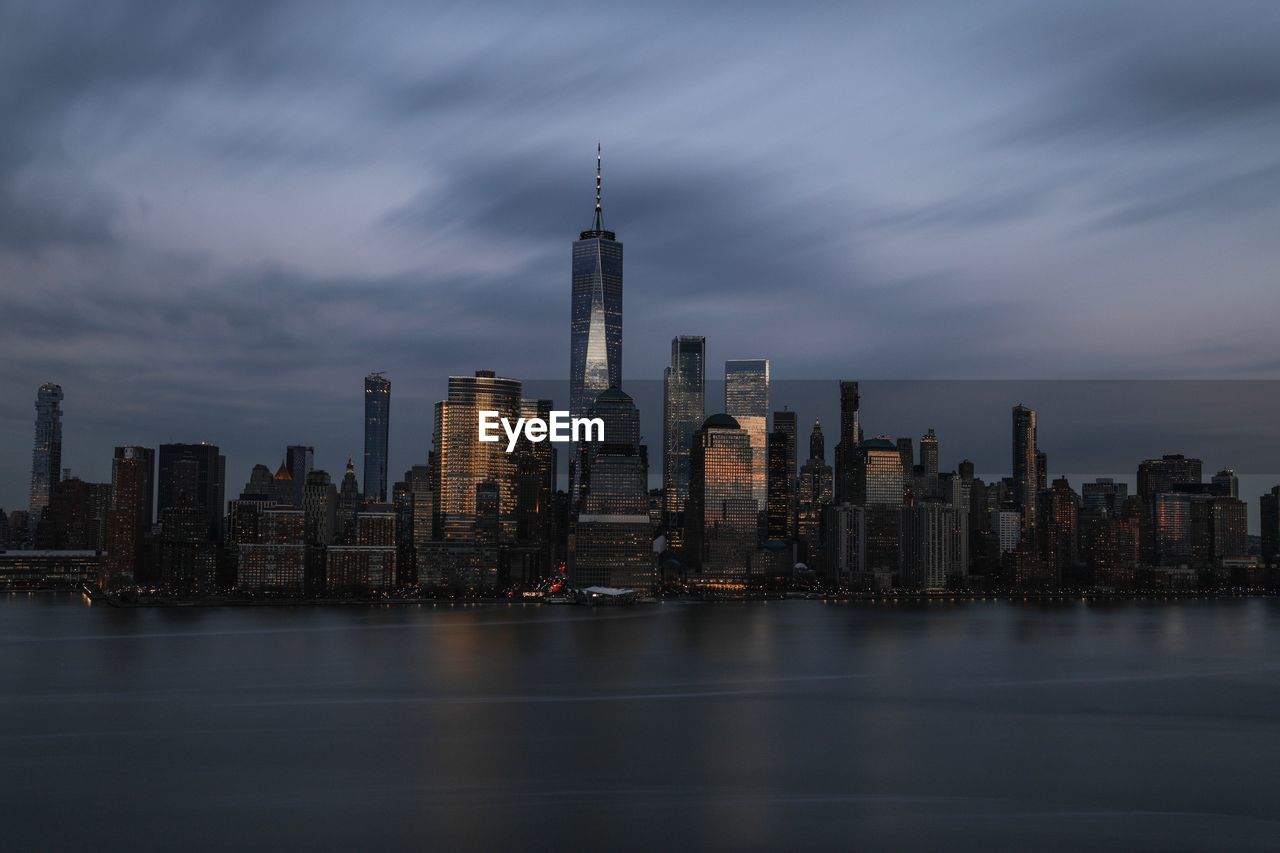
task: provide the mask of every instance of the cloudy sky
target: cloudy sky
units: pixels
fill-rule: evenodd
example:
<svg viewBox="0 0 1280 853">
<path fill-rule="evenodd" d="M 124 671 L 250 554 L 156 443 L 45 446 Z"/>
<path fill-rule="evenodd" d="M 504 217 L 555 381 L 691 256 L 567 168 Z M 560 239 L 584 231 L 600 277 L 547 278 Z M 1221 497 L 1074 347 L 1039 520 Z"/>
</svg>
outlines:
<svg viewBox="0 0 1280 853">
<path fill-rule="evenodd" d="M 361 376 L 382 369 L 394 380 L 392 472 L 426 458 L 431 409 L 448 375 L 484 367 L 529 380 L 567 374 L 569 242 L 590 223 L 595 142 L 605 145 L 605 223 L 626 243 L 625 377 L 657 378 L 674 333 L 706 334 L 712 366 L 729 357 L 771 357 L 778 378 L 1280 378 L 1280 4 L 1269 2 L 987 2 L 628 4 L 244 2 L 0 2 L 0 507 L 26 506 L 35 388 L 54 380 L 66 389 L 66 465 L 87 478 L 107 479 L 111 445 L 209 439 L 227 449 L 229 494 L 257 461 L 277 464 L 286 443 L 310 443 L 331 472 L 361 450 Z"/>
</svg>

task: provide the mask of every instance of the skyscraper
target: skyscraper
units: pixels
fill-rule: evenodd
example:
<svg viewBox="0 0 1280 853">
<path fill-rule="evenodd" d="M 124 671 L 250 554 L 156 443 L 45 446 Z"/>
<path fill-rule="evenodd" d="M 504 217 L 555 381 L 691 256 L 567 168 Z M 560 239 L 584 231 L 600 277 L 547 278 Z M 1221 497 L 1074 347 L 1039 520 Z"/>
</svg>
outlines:
<svg viewBox="0 0 1280 853">
<path fill-rule="evenodd" d="M 53 486 L 60 480 L 61 471 L 62 437 L 60 404 L 64 398 L 61 385 L 48 383 L 39 387 L 35 404 L 36 414 L 30 494 L 30 525 L 37 525 L 44 509 L 48 506 Z"/>
<path fill-rule="evenodd" d="M 292 480 L 293 488 L 290 498 L 294 508 L 303 508 L 305 487 L 307 478 L 314 466 L 314 451 L 311 446 L 295 445 L 289 445 L 286 450 L 285 465 L 290 473 Z"/>
<path fill-rule="evenodd" d="M 1019 404 L 1012 409 L 1012 473 L 1015 486 L 1014 504 L 1022 513 L 1023 529 L 1029 536 L 1035 525 L 1036 507 L 1036 494 L 1040 475 L 1037 470 L 1037 417 L 1035 411 Z"/>
<path fill-rule="evenodd" d="M 751 465 L 752 457 L 749 437 L 727 413 L 709 416 L 694 437 L 691 455 L 690 496 L 686 513 L 687 563 L 694 571 L 691 579 L 694 583 L 713 586 L 741 587 L 748 581 L 757 539 L 757 511 L 752 489 Z"/>
<path fill-rule="evenodd" d="M 496 377 L 493 371 L 479 370 L 472 376 L 454 376 L 449 378 L 447 399 L 436 404 L 434 438 L 435 449 L 434 490 L 437 521 L 435 525 L 442 539 L 456 541 L 474 541 L 477 533 L 477 495 L 482 486 L 496 488 L 498 541 L 508 541 L 514 537 L 516 517 L 515 490 L 516 455 L 506 453 L 504 442 L 481 443 L 477 439 L 480 410 L 496 411 L 514 423 L 520 416 L 522 405 L 521 384 L 518 380 Z"/>
<path fill-rule="evenodd" d="M 750 438 L 752 453 L 752 493 L 757 505 L 757 511 L 764 511 L 767 503 L 767 452 L 766 443 L 769 402 L 769 363 L 767 359 L 741 359 L 725 361 L 725 411 Z"/>
<path fill-rule="evenodd" d="M 612 387 L 621 387 L 623 284 L 623 244 L 617 241 L 614 232 L 605 230 L 602 221 L 601 182 L 601 153 L 598 145 L 596 179 L 596 198 L 594 220 L 591 228 L 582 232 L 579 239 L 573 243 L 572 256 L 570 406 L 571 416 L 582 417 L 599 394 Z"/>
<path fill-rule="evenodd" d="M 133 446 L 115 447 L 112 469 L 111 506 L 107 520 L 105 574 L 101 582 L 104 589 L 110 589 L 133 578 L 137 570 L 137 564 L 145 537 L 151 531 L 153 515 L 155 453 L 152 448 Z"/>
<path fill-rule="evenodd" d="M 663 488 L 664 492 L 664 523 L 671 547 L 680 547 L 683 537 L 683 514 L 688 497 L 689 479 L 689 454 L 693 436 L 705 418 L 705 338 L 698 336 L 678 336 L 672 340 L 671 364 L 664 372 Z"/>
<path fill-rule="evenodd" d="M 162 444 L 159 449 L 157 512 L 162 521 L 166 510 L 178 508 L 195 508 L 203 511 L 207 522 L 207 538 L 217 540 L 221 538 L 225 495 L 225 456 L 220 454 L 218 446 L 202 442 L 197 444 Z"/>
<path fill-rule="evenodd" d="M 854 470 L 856 466 L 856 449 L 861 439 L 859 382 L 846 380 L 839 383 L 840 393 L 840 428 L 835 449 L 835 470 L 834 499 L 837 504 L 852 502 L 855 488 L 854 477 Z"/>
<path fill-rule="evenodd" d="M 1263 565 L 1269 567 L 1275 565 L 1280 558 L 1280 485 L 1274 487 L 1260 497 L 1261 545 L 1261 557 Z"/>
<path fill-rule="evenodd" d="M 365 402 L 363 492 L 366 500 L 381 503 L 386 502 L 388 481 L 389 414 L 391 383 L 382 373 L 370 373 L 364 380 Z"/>
<path fill-rule="evenodd" d="M 799 557 L 816 571 L 821 558 L 822 522 L 823 514 L 833 501 L 833 470 L 825 461 L 825 442 L 820 422 L 816 417 L 809 441 L 810 448 L 809 457 L 800 470 L 796 499 L 796 534 L 799 541 Z M 827 567 L 828 573 L 833 569 Z"/>
<path fill-rule="evenodd" d="M 768 505 L 767 534 L 769 539 L 785 541 L 795 538 L 796 490 L 796 462 L 797 428 L 796 415 L 794 411 L 784 409 L 773 413 L 773 429 L 767 438 L 767 471 Z"/>
<path fill-rule="evenodd" d="M 591 448 L 589 460 L 585 466 L 584 489 L 571 540 L 569 571 L 574 585 L 579 588 L 596 585 L 650 589 L 655 584 L 655 564 L 649 527 L 646 466 L 639 447 L 639 417 L 631 397 L 619 389 L 613 388 L 602 393 L 590 410 L 590 416 L 603 418 L 605 425 L 604 442 L 583 446 Z"/>
<path fill-rule="evenodd" d="M 925 435 L 920 440 L 920 464 L 924 470 L 924 474 L 929 484 L 932 494 L 936 492 L 939 476 L 939 450 L 938 441 L 933 428 L 929 428 Z"/>
</svg>

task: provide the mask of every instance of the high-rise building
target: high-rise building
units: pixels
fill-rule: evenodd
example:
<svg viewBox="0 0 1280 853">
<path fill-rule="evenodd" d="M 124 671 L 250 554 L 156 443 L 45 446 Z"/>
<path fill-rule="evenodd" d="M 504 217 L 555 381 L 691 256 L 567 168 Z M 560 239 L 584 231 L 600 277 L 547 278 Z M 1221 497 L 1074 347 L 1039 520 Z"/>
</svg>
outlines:
<svg viewBox="0 0 1280 853">
<path fill-rule="evenodd" d="M 904 478 L 903 487 L 905 491 L 913 486 L 914 450 L 914 445 L 912 437 L 897 437 L 896 444 L 900 457 Z"/>
<path fill-rule="evenodd" d="M 835 472 L 834 499 L 837 504 L 853 502 L 855 487 L 856 449 L 861 439 L 859 383 L 855 381 L 846 381 L 839 382 L 840 392 L 840 428 L 835 449 Z"/>
<path fill-rule="evenodd" d="M 354 468 L 353 460 L 349 456 L 344 476 L 338 489 L 338 498 L 336 520 L 336 543 L 351 544 L 356 534 L 356 518 L 363 500 Z"/>
<path fill-rule="evenodd" d="M 434 436 L 434 488 L 437 538 L 452 541 L 476 541 L 477 492 L 486 482 L 496 488 L 497 535 L 500 543 L 514 539 L 516 526 L 515 455 L 506 453 L 504 442 L 478 442 L 479 411 L 496 411 L 513 423 L 520 417 L 522 385 L 518 380 L 496 377 L 493 371 L 479 370 L 472 376 L 454 376 L 449 378 L 447 399 L 436 404 Z"/>
<path fill-rule="evenodd" d="M 959 550 L 955 541 L 958 534 L 957 516 L 954 507 L 933 501 L 926 501 L 903 507 L 899 510 L 901 531 L 899 556 L 902 586 L 910 589 L 927 590 L 944 590 L 949 576 L 963 573 L 955 563 Z"/>
<path fill-rule="evenodd" d="M 511 579 L 517 583 L 530 586 L 551 574 L 556 531 L 554 507 L 557 461 L 556 445 L 548 441 L 532 442 L 522 434 L 516 444 L 516 539 L 518 547 L 511 557 Z M 522 399 L 521 412 L 526 419 L 536 417 L 549 421 L 554 404 L 551 399 Z"/>
<path fill-rule="evenodd" d="M 294 596 L 303 595 L 307 590 L 307 555 L 305 510 L 279 506 L 261 508 L 256 534 L 251 541 L 242 541 L 237 544 L 237 588 L 246 592 L 280 594 Z"/>
<path fill-rule="evenodd" d="M 61 385 L 46 383 L 38 389 L 35 405 L 37 414 L 35 424 L 32 468 L 30 488 L 29 518 L 32 525 L 37 524 L 49 502 L 53 487 L 60 480 L 62 447 L 61 403 L 64 397 Z"/>
<path fill-rule="evenodd" d="M 901 508 L 903 502 L 901 458 L 896 445 L 885 437 L 878 437 L 861 442 L 857 447 L 851 467 L 852 487 L 852 503 L 866 508 L 866 548 L 867 570 L 871 572 L 899 572 Z"/>
<path fill-rule="evenodd" d="M 605 586 L 651 590 L 656 582 L 655 561 L 650 533 L 646 463 L 640 452 L 638 414 L 631 398 L 619 389 L 613 388 L 602 393 L 589 411 L 589 416 L 602 418 L 605 425 L 605 442 L 591 444 L 580 508 L 571 534 L 569 572 L 574 587 Z"/>
<path fill-rule="evenodd" d="M 1038 516 L 1036 525 L 1041 569 L 1054 584 L 1061 584 L 1070 578 L 1072 571 L 1078 563 L 1078 518 L 1080 506 L 1080 498 L 1070 486 L 1066 478 L 1059 478 L 1054 480 L 1049 488 L 1039 493 L 1037 497 Z"/>
<path fill-rule="evenodd" d="M 1022 527 L 1022 515 L 1020 511 L 1012 510 L 995 510 L 990 513 L 990 530 L 998 536 L 999 550 L 1001 554 L 1011 553 L 1016 550 L 1021 539 Z"/>
<path fill-rule="evenodd" d="M 767 421 L 769 406 L 769 363 L 767 359 L 740 359 L 725 361 L 725 412 L 738 422 L 739 426 L 749 436 L 752 450 L 752 490 L 758 512 L 765 511 L 767 503 Z"/>
<path fill-rule="evenodd" d="M 1158 459 L 1147 459 L 1140 463 L 1137 474 L 1137 495 L 1149 504 L 1153 504 L 1155 495 L 1174 491 L 1176 487 L 1191 483 L 1200 483 L 1202 479 L 1202 462 L 1198 459 L 1186 457 L 1180 454 L 1167 454 Z"/>
<path fill-rule="evenodd" d="M 285 464 L 291 476 L 292 485 L 291 502 L 295 508 L 303 508 L 304 495 L 307 478 L 314 466 L 314 450 L 312 446 L 294 445 L 289 445 L 286 450 Z"/>
<path fill-rule="evenodd" d="M 1014 505 L 1022 514 L 1022 528 L 1029 541 L 1035 525 L 1036 507 L 1036 495 L 1039 483 L 1037 439 L 1037 416 L 1034 410 L 1019 404 L 1012 409 L 1012 477 L 1014 484 Z"/>
<path fill-rule="evenodd" d="M 162 521 L 167 509 L 193 507 L 204 512 L 208 523 L 207 539 L 215 541 L 221 539 L 222 533 L 225 492 L 225 456 L 221 455 L 218 446 L 202 442 L 197 444 L 161 444 L 159 450 L 157 512 Z"/>
<path fill-rule="evenodd" d="M 599 394 L 612 387 L 621 387 L 623 287 L 623 244 L 617 241 L 615 233 L 604 228 L 602 221 L 601 180 L 601 154 L 598 146 L 597 156 L 595 213 L 592 227 L 582 232 L 573 245 L 572 256 L 570 410 L 573 417 L 582 417 Z"/>
<path fill-rule="evenodd" d="M 389 418 L 391 383 L 381 372 L 368 374 L 364 381 L 364 394 L 365 398 L 363 492 L 366 500 L 381 503 L 387 501 L 389 437 Z"/>
<path fill-rule="evenodd" d="M 740 587 L 748 582 L 757 541 L 757 512 L 753 491 L 751 439 L 728 414 L 714 414 L 708 418 L 694 437 L 691 454 L 690 495 L 686 512 L 686 562 L 691 571 L 689 578 L 694 585 Z"/>
<path fill-rule="evenodd" d="M 683 514 L 688 497 L 689 479 L 689 455 L 693 437 L 705 418 L 705 338 L 700 336 L 678 336 L 672 340 L 671 364 L 664 372 L 663 484 L 664 522 L 669 546 L 678 548 L 683 544 Z"/>
<path fill-rule="evenodd" d="M 939 476 L 939 448 L 938 441 L 933 428 L 929 428 L 920 441 L 920 461 L 927 484 L 929 496 L 934 496 L 937 491 Z"/>
<path fill-rule="evenodd" d="M 1100 514 L 1106 517 L 1118 517 L 1125 501 L 1128 496 L 1128 486 L 1124 483 L 1118 483 L 1112 478 L 1099 477 L 1093 483 L 1083 483 L 1081 493 L 1081 509 Z"/>
<path fill-rule="evenodd" d="M 75 477 L 65 477 L 53 485 L 49 502 L 42 514 L 36 534 L 36 548 L 42 550 L 72 550 L 99 551 L 103 549 L 106 518 L 110 502 L 110 484 L 87 482 Z"/>
<path fill-rule="evenodd" d="M 768 539 L 787 542 L 795 538 L 796 510 L 796 426 L 795 413 L 791 411 L 774 412 L 774 429 L 767 437 L 767 484 L 768 488 L 767 533 Z"/>
<path fill-rule="evenodd" d="M 816 418 L 810 437 L 810 457 L 800 469 L 796 499 L 796 535 L 799 543 L 798 556 L 811 568 L 817 571 L 822 569 L 822 525 L 824 514 L 833 499 L 833 471 L 824 459 L 825 443 L 820 423 Z"/>
<path fill-rule="evenodd" d="M 1260 497 L 1261 543 L 1261 556 L 1263 564 L 1268 567 L 1276 565 L 1280 560 L 1280 485 L 1277 485 Z"/>
<path fill-rule="evenodd" d="M 1215 495 L 1238 498 L 1238 480 L 1233 469 L 1227 468 L 1218 472 L 1212 477 L 1210 482 L 1211 486 L 1210 491 Z"/>
<path fill-rule="evenodd" d="M 867 577 L 865 546 L 865 508 L 849 504 L 827 506 L 822 527 L 823 546 L 821 563 L 826 576 L 838 586 L 857 588 L 871 588 L 875 582 Z"/>
</svg>

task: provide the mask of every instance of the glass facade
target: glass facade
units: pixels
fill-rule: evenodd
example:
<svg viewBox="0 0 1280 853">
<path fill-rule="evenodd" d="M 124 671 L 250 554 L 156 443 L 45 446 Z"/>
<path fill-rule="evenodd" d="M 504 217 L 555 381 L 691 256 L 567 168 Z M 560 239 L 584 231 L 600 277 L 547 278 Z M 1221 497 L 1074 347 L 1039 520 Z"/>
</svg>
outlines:
<svg viewBox="0 0 1280 853">
<path fill-rule="evenodd" d="M 60 385 L 50 383 L 40 386 L 35 404 L 36 414 L 30 494 L 30 522 L 33 526 L 37 524 L 44 509 L 48 506 L 54 484 L 59 481 L 61 474 L 62 432 L 60 403 L 65 399 Z"/>
<path fill-rule="evenodd" d="M 725 412 L 737 421 L 740 427 L 749 437 L 752 454 L 752 495 L 759 512 L 767 508 L 767 419 L 769 408 L 769 363 L 767 359 L 743 359 L 725 361 Z"/>
<path fill-rule="evenodd" d="M 365 402 L 363 492 L 366 501 L 385 502 L 387 498 L 388 478 L 389 415 L 391 383 L 381 372 L 367 375 L 364 382 Z"/>
<path fill-rule="evenodd" d="M 750 575 L 757 541 L 757 511 L 752 489 L 752 449 L 749 436 L 731 416 L 721 414 L 709 417 L 694 438 L 691 455 L 690 495 L 686 511 L 686 549 L 693 572 L 689 579 L 695 583 L 732 585 L 744 584 Z"/>
<path fill-rule="evenodd" d="M 573 417 L 583 416 L 597 396 L 604 391 L 621 385 L 623 285 L 623 243 L 616 241 L 616 233 L 603 229 L 600 193 L 600 159 L 598 153 L 595 218 L 592 228 L 582 232 L 572 248 L 570 410 Z"/>
<path fill-rule="evenodd" d="M 665 523 L 669 544 L 677 548 L 683 540 L 683 514 L 688 497 L 689 481 L 689 456 L 693 437 L 705 419 L 705 338 L 698 336 L 678 336 L 672 340 L 671 364 L 666 370 L 664 376 L 663 486 Z"/>
<path fill-rule="evenodd" d="M 1022 525 L 1024 532 L 1033 530 L 1035 521 L 1036 495 L 1039 483 L 1037 440 L 1037 416 L 1035 411 L 1020 404 L 1012 409 L 1012 469 L 1015 488 L 1014 502 L 1022 514 Z"/>
</svg>

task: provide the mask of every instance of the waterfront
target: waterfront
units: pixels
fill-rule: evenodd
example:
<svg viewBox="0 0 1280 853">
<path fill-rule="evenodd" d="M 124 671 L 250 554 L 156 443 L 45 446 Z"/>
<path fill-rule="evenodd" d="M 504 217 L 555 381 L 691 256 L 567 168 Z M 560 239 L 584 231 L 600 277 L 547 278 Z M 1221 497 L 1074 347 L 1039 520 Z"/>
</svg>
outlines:
<svg viewBox="0 0 1280 853">
<path fill-rule="evenodd" d="M 821 848 L 1178 849 L 1271 848 L 1280 829 L 1280 716 L 1280 601 L 1259 598 L 1092 602 L 825 603 L 809 601 L 702 604 L 681 602 L 600 609 L 527 605 L 121 609 L 87 606 L 79 596 L 17 594 L 0 597 L 0 808 L 13 849 L 348 849 Z"/>
</svg>

